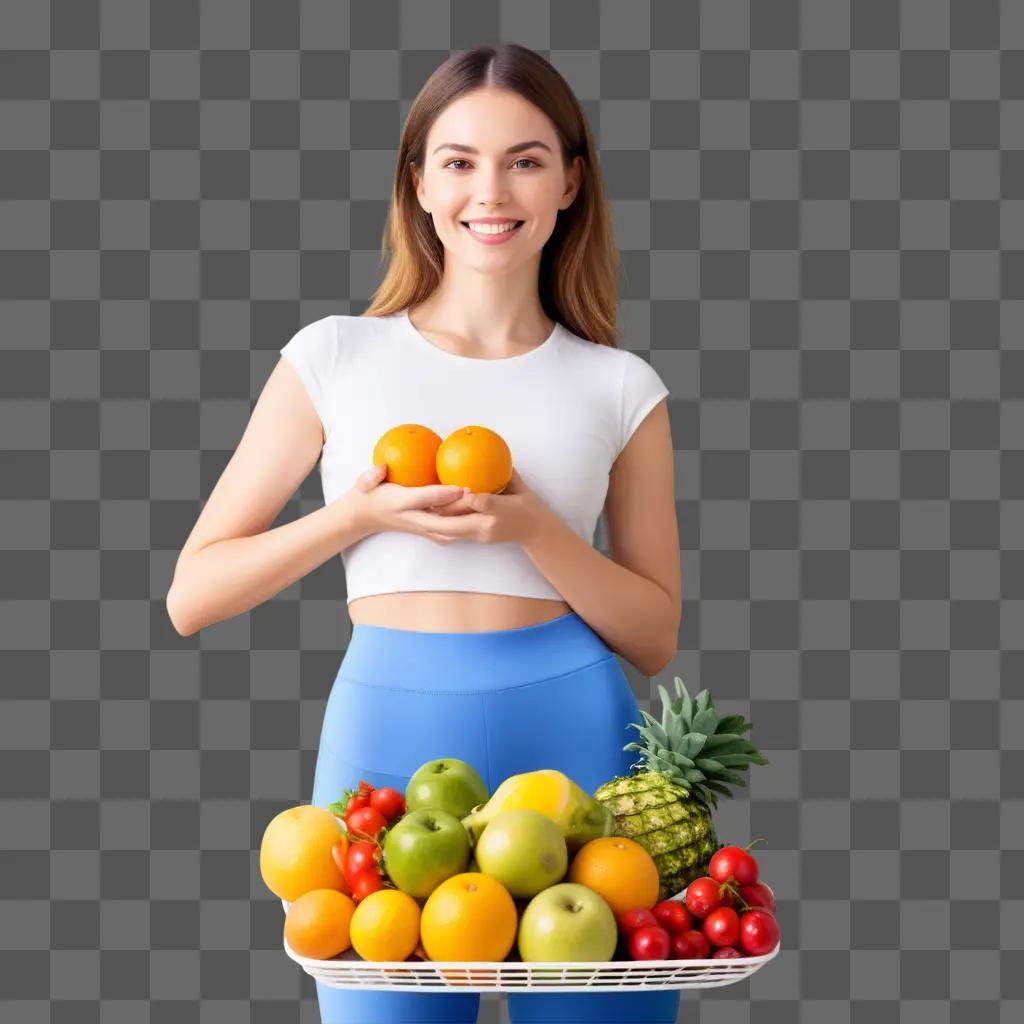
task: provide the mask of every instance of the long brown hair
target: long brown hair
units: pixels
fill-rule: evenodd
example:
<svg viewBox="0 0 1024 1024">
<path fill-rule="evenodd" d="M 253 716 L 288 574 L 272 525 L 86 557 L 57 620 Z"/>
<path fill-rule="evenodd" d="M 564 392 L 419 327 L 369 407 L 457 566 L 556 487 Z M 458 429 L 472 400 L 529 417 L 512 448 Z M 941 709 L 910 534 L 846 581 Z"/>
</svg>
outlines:
<svg viewBox="0 0 1024 1024">
<path fill-rule="evenodd" d="M 411 105 L 400 142 L 390 207 L 383 235 L 382 260 L 388 259 L 386 274 L 363 316 L 389 316 L 421 303 L 440 285 L 445 251 L 429 217 L 416 198 L 412 166 L 422 175 L 428 132 L 438 116 L 453 100 L 484 86 L 512 90 L 543 111 L 555 125 L 565 170 L 580 155 L 584 165 L 580 188 L 570 207 L 559 211 L 554 231 L 542 250 L 539 272 L 539 297 L 546 315 L 582 338 L 611 347 L 619 347 L 616 319 L 619 254 L 614 242 L 612 219 L 588 123 L 575 95 L 560 73 L 538 53 L 511 42 L 494 47 L 482 45 L 452 56 L 433 72 Z"/>
</svg>

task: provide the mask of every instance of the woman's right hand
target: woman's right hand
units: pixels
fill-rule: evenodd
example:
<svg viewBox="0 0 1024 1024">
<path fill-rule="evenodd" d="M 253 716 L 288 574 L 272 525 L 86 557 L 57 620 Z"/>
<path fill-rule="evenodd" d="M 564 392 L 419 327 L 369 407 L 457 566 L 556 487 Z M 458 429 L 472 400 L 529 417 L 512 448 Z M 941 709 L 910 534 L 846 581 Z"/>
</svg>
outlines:
<svg viewBox="0 0 1024 1024">
<path fill-rule="evenodd" d="M 446 505 L 461 498 L 464 490 L 458 486 L 441 484 L 411 487 L 385 481 L 386 465 L 374 465 L 360 474 L 348 495 L 353 507 L 356 521 L 373 532 L 384 530 L 415 533 L 441 543 L 450 543 L 452 537 L 425 531 L 421 525 L 403 514 L 409 510 L 428 510 Z"/>
</svg>

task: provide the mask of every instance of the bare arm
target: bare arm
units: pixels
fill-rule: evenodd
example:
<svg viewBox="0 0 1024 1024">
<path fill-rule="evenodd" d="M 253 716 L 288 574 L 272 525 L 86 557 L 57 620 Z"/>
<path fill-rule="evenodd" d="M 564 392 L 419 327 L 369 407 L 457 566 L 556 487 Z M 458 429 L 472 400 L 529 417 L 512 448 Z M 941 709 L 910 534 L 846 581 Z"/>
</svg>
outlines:
<svg viewBox="0 0 1024 1024">
<path fill-rule="evenodd" d="M 179 556 L 165 605 L 175 630 L 184 636 L 258 606 L 373 530 L 355 520 L 348 494 L 297 520 L 272 529 L 267 529 L 319 459 L 324 442 L 323 427 L 298 375 L 285 359 L 281 359 L 268 379 L 237 448 L 213 490 Z"/>
<path fill-rule="evenodd" d="M 681 611 L 681 583 L 673 476 L 673 450 L 667 404 L 660 401 L 641 423 L 612 467 L 605 509 L 611 558 L 605 556 L 554 515 L 546 528 L 523 548 L 534 564 L 570 604 L 574 611 L 613 649 L 650 677 L 667 666 L 675 655 Z"/>
</svg>

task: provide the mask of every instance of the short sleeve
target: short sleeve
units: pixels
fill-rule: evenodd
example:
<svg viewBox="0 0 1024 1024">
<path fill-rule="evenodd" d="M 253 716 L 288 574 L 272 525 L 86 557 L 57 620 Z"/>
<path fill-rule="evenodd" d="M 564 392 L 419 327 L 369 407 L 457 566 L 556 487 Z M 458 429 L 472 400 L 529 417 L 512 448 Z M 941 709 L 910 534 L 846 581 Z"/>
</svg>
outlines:
<svg viewBox="0 0 1024 1024">
<path fill-rule="evenodd" d="M 669 390 L 653 367 L 640 356 L 626 349 L 627 357 L 623 375 L 620 414 L 619 453 L 623 450 L 635 431 L 658 402 L 669 394 Z"/>
<path fill-rule="evenodd" d="M 281 354 L 297 372 L 323 425 L 325 437 L 329 434 L 331 425 L 329 391 L 336 359 L 337 344 L 335 318 L 329 316 L 303 327 L 279 350 Z"/>
</svg>

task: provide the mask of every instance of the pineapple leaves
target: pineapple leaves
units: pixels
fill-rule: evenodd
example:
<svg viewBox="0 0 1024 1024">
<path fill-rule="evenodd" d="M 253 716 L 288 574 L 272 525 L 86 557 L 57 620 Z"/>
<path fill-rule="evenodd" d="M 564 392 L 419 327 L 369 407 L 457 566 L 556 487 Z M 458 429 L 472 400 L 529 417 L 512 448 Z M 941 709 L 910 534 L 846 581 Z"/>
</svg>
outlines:
<svg viewBox="0 0 1024 1024">
<path fill-rule="evenodd" d="M 698 712 L 704 712 L 710 710 L 714 711 L 710 692 L 707 689 L 699 693 L 695 700 L 695 705 Z"/>
<path fill-rule="evenodd" d="M 748 767 L 749 763 L 767 764 L 767 761 L 759 753 L 756 758 L 748 754 L 742 753 L 730 754 L 720 754 L 716 755 L 716 760 L 723 766 L 727 768 L 738 768 L 742 769 Z"/>
<path fill-rule="evenodd" d="M 651 744 L 656 744 L 659 746 L 666 747 L 670 746 L 668 735 L 663 727 L 650 715 L 646 711 L 642 710 L 640 712 L 647 724 L 646 728 L 642 727 L 636 723 L 632 722 L 627 725 L 637 729 L 640 735 Z"/>
<path fill-rule="evenodd" d="M 698 769 L 706 774 L 710 774 L 719 778 L 725 769 L 724 764 L 716 760 L 707 758 L 700 758 L 696 760 L 695 764 Z"/>
<path fill-rule="evenodd" d="M 718 718 L 716 712 L 711 709 L 700 710 L 693 718 L 690 731 L 693 733 L 699 733 L 706 737 L 714 734 L 718 723 Z"/>
<path fill-rule="evenodd" d="M 677 697 L 688 697 L 688 692 L 684 683 L 680 676 L 673 677 L 677 693 Z"/>
<path fill-rule="evenodd" d="M 699 755 L 704 749 L 706 741 L 706 736 L 692 732 L 684 735 L 676 740 L 673 748 L 691 761 Z"/>
<path fill-rule="evenodd" d="M 724 716 L 718 722 L 716 731 L 720 734 L 728 733 L 740 735 L 748 731 L 751 727 L 751 723 L 747 722 L 742 715 L 737 715 Z"/>
<path fill-rule="evenodd" d="M 686 756 L 678 751 L 658 751 L 657 753 L 670 760 L 680 768 L 689 769 L 693 767 L 693 759 Z"/>
<path fill-rule="evenodd" d="M 757 753 L 757 748 L 750 742 L 735 734 L 723 733 L 718 733 L 708 737 L 703 749 L 706 754 L 736 754 Z"/>
</svg>

